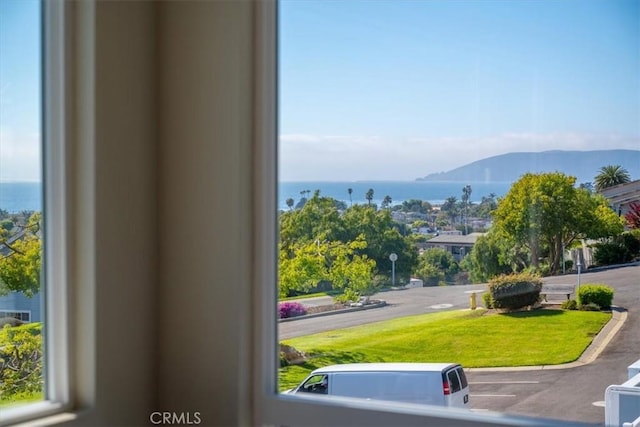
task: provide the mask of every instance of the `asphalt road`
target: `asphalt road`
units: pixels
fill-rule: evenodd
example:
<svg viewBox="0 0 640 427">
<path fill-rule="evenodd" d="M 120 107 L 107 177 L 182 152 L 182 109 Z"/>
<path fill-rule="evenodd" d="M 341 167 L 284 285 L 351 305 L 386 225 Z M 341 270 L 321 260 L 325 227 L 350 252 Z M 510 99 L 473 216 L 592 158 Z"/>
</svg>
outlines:
<svg viewBox="0 0 640 427">
<path fill-rule="evenodd" d="M 285 339 L 307 335 L 328 330 L 337 329 L 401 317 L 445 310 L 469 308 L 469 295 L 466 291 L 481 291 L 485 289 L 486 285 L 462 285 L 464 286 L 430 287 L 416 288 L 383 292 L 370 297 L 374 299 L 381 299 L 386 301 L 387 305 L 380 308 L 341 314 L 296 320 L 279 324 L 279 339 Z M 301 301 L 306 305 L 318 305 L 331 304 L 333 298 L 327 297 L 320 297 Z M 477 300 L 481 305 L 481 298 L 478 294 Z"/>
<path fill-rule="evenodd" d="M 596 360 L 588 365 L 565 369 L 517 371 L 485 372 L 470 369 L 468 373 L 471 395 L 471 407 L 477 411 L 492 411 L 600 425 L 604 424 L 604 391 L 610 385 L 623 383 L 627 378 L 627 366 L 640 359 L 640 265 L 634 265 L 581 273 L 581 284 L 598 283 L 607 284 L 615 289 L 614 304 L 627 310 L 626 322 Z M 386 300 L 389 305 L 383 308 L 293 321 L 279 324 L 280 339 L 288 338 L 410 315 L 445 310 L 468 308 L 469 296 L 465 291 L 485 289 L 484 285 L 418 288 L 380 293 L 373 297 Z M 577 274 L 545 278 L 545 283 L 577 283 Z M 326 303 L 321 298 L 305 302 L 319 304 Z"/>
</svg>

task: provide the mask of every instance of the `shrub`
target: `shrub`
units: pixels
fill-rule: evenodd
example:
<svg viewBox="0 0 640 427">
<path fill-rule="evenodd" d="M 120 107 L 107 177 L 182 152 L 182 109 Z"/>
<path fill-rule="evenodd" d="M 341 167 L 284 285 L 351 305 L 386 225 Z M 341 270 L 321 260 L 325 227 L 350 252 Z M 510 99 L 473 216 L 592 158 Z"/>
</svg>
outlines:
<svg viewBox="0 0 640 427">
<path fill-rule="evenodd" d="M 578 309 L 576 300 L 566 300 L 568 301 L 564 301 L 561 305 L 561 308 L 565 310 L 574 310 Z"/>
<path fill-rule="evenodd" d="M 484 307 L 488 309 L 492 309 L 493 307 L 493 303 L 491 295 L 491 293 L 487 292 L 486 292 L 482 294 L 482 299 Z"/>
<path fill-rule="evenodd" d="M 490 281 L 488 286 L 493 307 L 510 310 L 514 310 L 533 305 L 539 301 L 540 292 L 542 287 L 542 282 L 539 276 L 525 273 L 518 273 L 520 274 L 502 275 L 496 277 Z"/>
<path fill-rule="evenodd" d="M 611 241 L 595 244 L 593 258 L 596 265 L 610 265 L 624 263 L 628 262 L 633 259 L 633 254 L 631 250 L 627 245 L 633 240 L 633 236 L 627 243 L 627 239 L 620 237 L 621 238 L 616 238 Z"/>
<path fill-rule="evenodd" d="M 392 286 L 392 282 L 391 278 L 384 275 L 382 275 L 378 274 L 373 277 L 373 286 L 377 289 L 385 288 L 389 288 Z M 400 282 L 399 281 L 397 276 L 396 279 L 396 283 Z"/>
<path fill-rule="evenodd" d="M 579 306 L 579 310 L 584 311 L 599 311 L 601 310 L 600 306 L 594 303 L 589 303 L 587 304 L 581 305 Z"/>
<path fill-rule="evenodd" d="M 580 287 L 578 291 L 578 305 L 586 305 L 593 303 L 604 309 L 610 309 L 613 298 L 614 292 L 612 288 L 602 284 L 593 284 L 589 285 L 585 285 Z"/>
<path fill-rule="evenodd" d="M 565 271 L 571 271 L 573 267 L 573 260 L 566 260 L 565 263 Z"/>
<path fill-rule="evenodd" d="M 304 305 L 298 302 L 292 302 L 288 301 L 279 304 L 279 317 L 280 319 L 298 316 L 305 315 L 307 311 Z"/>
</svg>

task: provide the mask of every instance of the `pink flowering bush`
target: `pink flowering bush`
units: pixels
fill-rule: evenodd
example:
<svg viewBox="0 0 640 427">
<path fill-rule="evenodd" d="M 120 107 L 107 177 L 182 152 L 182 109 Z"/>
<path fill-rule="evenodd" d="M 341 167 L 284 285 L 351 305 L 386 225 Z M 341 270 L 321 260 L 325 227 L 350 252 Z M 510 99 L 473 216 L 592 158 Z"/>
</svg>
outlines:
<svg viewBox="0 0 640 427">
<path fill-rule="evenodd" d="M 279 304 L 279 318 L 286 318 L 304 315 L 308 312 L 307 311 L 304 305 L 298 302 L 284 302 Z"/>
</svg>

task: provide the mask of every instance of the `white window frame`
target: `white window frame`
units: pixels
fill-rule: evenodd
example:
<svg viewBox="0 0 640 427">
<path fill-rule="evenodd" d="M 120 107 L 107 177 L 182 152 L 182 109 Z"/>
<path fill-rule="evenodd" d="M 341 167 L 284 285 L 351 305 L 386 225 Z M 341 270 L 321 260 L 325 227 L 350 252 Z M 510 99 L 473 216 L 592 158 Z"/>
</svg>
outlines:
<svg viewBox="0 0 640 427">
<path fill-rule="evenodd" d="M 94 337 L 82 338 L 95 328 L 95 285 L 90 281 L 94 258 L 90 252 L 95 239 L 92 229 L 92 210 L 94 178 L 91 168 L 94 160 L 92 133 L 93 117 L 92 79 L 95 3 L 52 0 L 43 2 L 45 70 L 44 122 L 45 148 L 45 234 L 46 316 L 46 341 L 56 344 L 47 349 L 47 401 L 0 412 L 0 426 L 37 419 L 38 425 L 65 423 L 75 415 L 71 410 L 90 412 L 97 398 L 92 378 L 97 348 Z M 509 425 L 534 426 L 575 424 L 507 416 L 502 414 L 490 415 L 388 402 L 376 403 L 375 407 L 361 400 L 315 396 L 289 396 L 276 393 L 278 367 L 276 306 L 277 298 L 277 190 L 277 2 L 273 0 L 254 1 L 254 50 L 255 102 L 253 120 L 254 131 L 252 185 L 252 211 L 253 244 L 251 282 L 251 326 L 237 329 L 251 331 L 246 343 L 251 346 L 247 373 L 241 378 L 251 378 L 252 392 L 241 391 L 240 408 L 252 425 L 361 425 L 398 426 L 421 425 L 457 426 Z M 40 419 L 50 414 L 57 414 L 45 420 Z M 75 143 L 82 138 L 83 146 Z"/>
<path fill-rule="evenodd" d="M 277 82 L 278 57 L 277 16 L 277 0 L 256 2 L 255 38 L 255 79 L 255 138 L 254 147 L 255 159 L 253 184 L 255 189 L 254 229 L 255 234 L 253 278 L 254 307 L 253 341 L 255 345 L 252 376 L 254 380 L 254 425 L 278 425 L 405 426 L 423 425 L 452 426 L 568 426 L 576 423 L 525 417 L 496 413 L 482 413 L 391 402 L 377 402 L 373 405 L 360 400 L 327 396 L 285 395 L 277 393 L 277 373 L 278 369 L 276 308 L 277 304 L 277 243 L 278 239 L 277 222 L 277 137 L 278 133 Z M 269 278 L 272 286 L 263 286 Z"/>
<path fill-rule="evenodd" d="M 70 150 L 66 143 L 69 92 L 68 87 L 69 76 L 65 72 L 66 44 L 68 40 L 64 25 L 68 15 L 67 3 L 60 1 L 41 1 L 41 59 L 42 128 L 41 137 L 42 142 L 43 214 L 44 227 L 42 267 L 43 287 L 41 291 L 44 309 L 43 322 L 44 397 L 42 401 L 1 409 L 0 414 L 0 426 L 10 425 L 63 412 L 70 408 L 69 367 L 69 316 L 68 270 L 70 233 L 68 203 L 69 197 L 68 160 Z M 59 421 L 70 418 L 62 417 Z"/>
</svg>

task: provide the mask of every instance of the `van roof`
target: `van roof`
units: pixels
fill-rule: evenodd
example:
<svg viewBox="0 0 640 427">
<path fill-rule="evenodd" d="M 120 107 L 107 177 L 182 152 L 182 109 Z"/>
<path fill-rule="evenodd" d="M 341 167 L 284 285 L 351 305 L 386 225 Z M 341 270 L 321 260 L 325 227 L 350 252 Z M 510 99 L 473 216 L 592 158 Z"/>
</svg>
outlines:
<svg viewBox="0 0 640 427">
<path fill-rule="evenodd" d="M 418 372 L 429 371 L 440 371 L 445 370 L 451 367 L 460 366 L 456 363 L 354 363 L 350 364 L 340 364 L 323 367 L 315 370 L 311 373 L 314 374 L 333 372 L 379 372 L 414 371 Z"/>
</svg>

